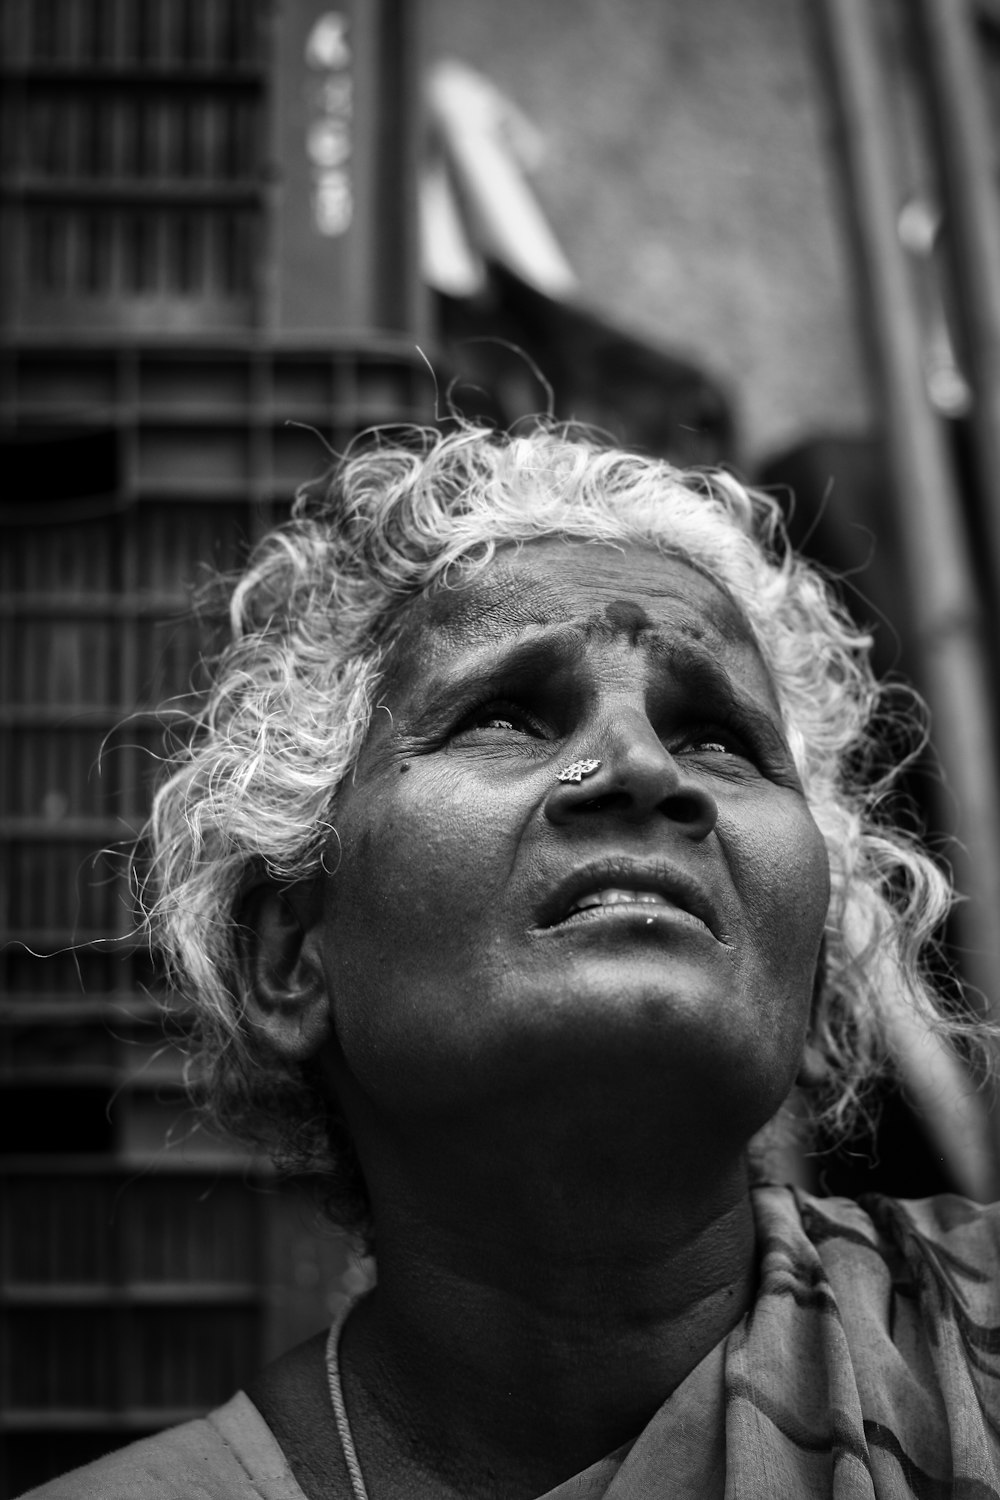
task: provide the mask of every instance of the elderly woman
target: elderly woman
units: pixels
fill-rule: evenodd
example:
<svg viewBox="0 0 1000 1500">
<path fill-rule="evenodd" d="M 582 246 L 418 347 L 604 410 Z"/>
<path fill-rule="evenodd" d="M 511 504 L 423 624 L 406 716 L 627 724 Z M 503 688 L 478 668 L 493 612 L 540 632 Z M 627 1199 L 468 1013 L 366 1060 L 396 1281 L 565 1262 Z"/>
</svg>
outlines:
<svg viewBox="0 0 1000 1500">
<path fill-rule="evenodd" d="M 378 1282 L 331 1330 L 285 1357 L 209 1418 L 145 1441 L 35 1493 L 54 1496 L 259 1496 L 317 1500 L 631 1500 L 635 1497 L 988 1496 L 1000 1494 L 998 1217 L 954 1197 L 920 1203 L 823 1201 L 760 1181 L 749 1148 L 798 1086 L 829 1127 L 846 1125 L 882 1055 L 887 1006 L 935 1014 L 920 958 L 948 906 L 948 888 L 930 860 L 872 815 L 878 792 L 858 784 L 877 698 L 866 648 L 817 575 L 783 548 L 775 506 L 724 475 L 692 475 L 543 428 L 509 439 L 465 427 L 359 449 L 258 548 L 232 599 L 233 637 L 190 747 L 159 794 L 152 818 L 151 928 L 199 1012 L 203 1086 L 220 1119 L 288 1162 L 325 1173 L 331 1212 L 374 1248 Z"/>
</svg>

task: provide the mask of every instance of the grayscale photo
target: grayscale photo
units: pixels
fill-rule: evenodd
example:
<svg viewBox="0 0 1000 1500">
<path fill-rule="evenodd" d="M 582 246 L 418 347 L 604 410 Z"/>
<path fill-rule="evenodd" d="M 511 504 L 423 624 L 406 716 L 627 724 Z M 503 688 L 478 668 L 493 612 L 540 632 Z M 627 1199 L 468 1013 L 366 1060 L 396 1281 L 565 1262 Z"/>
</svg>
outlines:
<svg viewBox="0 0 1000 1500">
<path fill-rule="evenodd" d="M 1000 1500 L 1000 0 L 0 0 L 0 1500 Z"/>
</svg>

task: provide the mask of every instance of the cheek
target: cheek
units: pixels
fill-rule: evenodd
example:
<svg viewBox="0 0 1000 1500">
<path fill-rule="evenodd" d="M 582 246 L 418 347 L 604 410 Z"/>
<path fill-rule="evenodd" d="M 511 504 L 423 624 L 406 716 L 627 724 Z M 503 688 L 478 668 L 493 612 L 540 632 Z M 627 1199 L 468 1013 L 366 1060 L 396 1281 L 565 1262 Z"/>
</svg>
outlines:
<svg viewBox="0 0 1000 1500">
<path fill-rule="evenodd" d="M 766 965 L 775 981 L 790 986 L 811 985 L 829 904 L 830 884 L 828 855 L 823 837 L 809 813 L 800 806 L 788 813 L 771 817 L 744 858 L 751 873 L 747 885 L 754 944 L 759 960 Z"/>
<path fill-rule="evenodd" d="M 336 823 L 341 840 L 341 858 L 333 884 L 331 914 L 336 938 L 354 951 L 364 950 L 391 965 L 402 946 L 413 950 L 470 941 L 469 923 L 497 897 L 495 886 L 505 870 L 500 827 L 486 805 L 456 797 L 442 777 L 425 777 L 416 770 L 370 786 L 362 801 L 349 803 Z"/>
<path fill-rule="evenodd" d="M 801 809 L 795 816 L 773 818 L 767 831 L 743 852 L 753 874 L 743 887 L 746 916 L 750 927 L 739 983 L 755 1021 L 751 1045 L 761 1062 L 761 1077 L 771 1081 L 766 1113 L 776 1111 L 791 1087 L 800 1064 L 811 1012 L 817 964 L 829 901 L 829 876 L 826 846 L 812 818 Z"/>
<path fill-rule="evenodd" d="M 384 780 L 350 802 L 336 822 L 342 845 L 340 866 L 329 887 L 322 959 L 332 1004 L 342 1084 L 347 1078 L 387 1108 L 399 1108 L 412 1082 L 417 1100 L 432 1078 L 432 1095 L 445 1097 L 459 1055 L 471 1060 L 480 1042 L 476 1000 L 484 987 L 484 970 L 496 977 L 503 930 L 503 882 L 508 867 L 504 830 L 489 802 L 459 801 L 439 777 L 418 780 L 417 768 L 394 781 L 409 783 L 404 790 Z"/>
<path fill-rule="evenodd" d="M 801 870 L 798 877 L 800 883 L 799 898 L 803 909 L 809 913 L 814 926 L 817 946 L 822 937 L 829 909 L 831 890 L 830 859 L 825 839 L 812 816 L 808 814 L 798 844 L 801 854 Z"/>
</svg>

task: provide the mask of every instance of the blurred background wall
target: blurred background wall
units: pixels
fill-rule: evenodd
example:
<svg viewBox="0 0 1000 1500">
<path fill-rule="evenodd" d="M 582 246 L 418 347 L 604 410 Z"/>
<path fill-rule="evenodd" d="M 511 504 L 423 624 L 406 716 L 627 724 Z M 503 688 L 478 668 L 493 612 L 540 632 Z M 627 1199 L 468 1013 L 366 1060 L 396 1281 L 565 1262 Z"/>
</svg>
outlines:
<svg viewBox="0 0 1000 1500">
<path fill-rule="evenodd" d="M 3 1216 L 0 1232 L 0 1493 L 8 1493 L 225 1398 L 261 1362 L 322 1325 L 356 1272 L 348 1247 L 318 1221 L 305 1184 L 283 1183 L 195 1122 L 183 1099 L 183 1012 L 166 1040 L 156 1016 L 164 980 L 138 938 L 124 857 L 145 813 L 158 762 L 221 628 L 217 609 L 197 600 L 208 569 L 236 567 L 257 535 L 286 513 L 293 490 L 362 429 L 460 411 L 505 423 L 547 407 L 682 463 L 723 462 L 796 496 L 791 525 L 821 560 L 852 575 L 846 601 L 875 631 L 880 668 L 913 672 L 945 723 L 945 739 L 913 775 L 916 811 L 974 899 L 953 947 L 989 1010 L 997 958 L 995 686 L 997 549 L 989 451 L 994 298 L 997 9 L 986 1 L 808 0 L 343 0 L 2 0 L 0 203 L 0 837 L 3 841 L 0 1042 Z M 996 1188 L 995 1124 L 965 1098 L 961 1063 L 898 1034 L 910 1100 L 888 1099 L 878 1167 L 822 1168 L 826 1185 L 920 1193 L 952 1185 L 980 1195 Z M 942 12 L 958 23 L 966 49 L 936 104 L 929 29 Z M 980 107 L 972 122 L 956 117 L 956 97 Z"/>
<path fill-rule="evenodd" d="M 431 57 L 458 57 L 492 80 L 532 121 L 541 135 L 532 180 L 588 302 L 635 335 L 695 361 L 732 400 L 741 457 L 752 463 L 819 430 L 859 431 L 869 427 L 874 412 L 856 324 L 849 258 L 826 93 L 815 59 L 817 11 L 798 0 L 712 0 L 658 5 L 647 0 L 560 0 L 542 7 L 518 0 L 506 5 L 424 0 L 425 39 Z"/>
</svg>

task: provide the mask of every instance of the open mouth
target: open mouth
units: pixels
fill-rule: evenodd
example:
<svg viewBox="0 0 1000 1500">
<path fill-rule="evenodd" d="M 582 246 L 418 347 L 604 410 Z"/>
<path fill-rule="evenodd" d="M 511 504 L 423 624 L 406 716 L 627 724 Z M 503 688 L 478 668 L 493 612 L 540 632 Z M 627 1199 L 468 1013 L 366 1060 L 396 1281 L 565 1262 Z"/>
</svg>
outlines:
<svg viewBox="0 0 1000 1500">
<path fill-rule="evenodd" d="M 643 889 L 610 887 L 581 894 L 570 906 L 563 917 L 552 926 L 559 927 L 589 920 L 622 919 L 630 916 L 640 918 L 646 927 L 654 927 L 660 917 L 668 917 L 671 923 L 694 928 L 706 934 L 711 930 L 699 916 L 659 892 Z"/>
<path fill-rule="evenodd" d="M 663 895 L 655 891 L 620 888 L 609 888 L 582 894 L 572 905 L 566 915 L 571 916 L 577 912 L 596 908 L 638 905 L 677 908 Z"/>
<path fill-rule="evenodd" d="M 572 873 L 553 891 L 543 905 L 539 926 L 550 929 L 581 921 L 642 916 L 648 926 L 662 918 L 696 927 L 718 938 L 717 925 L 708 894 L 693 877 L 673 864 L 612 858 L 591 864 Z"/>
</svg>

